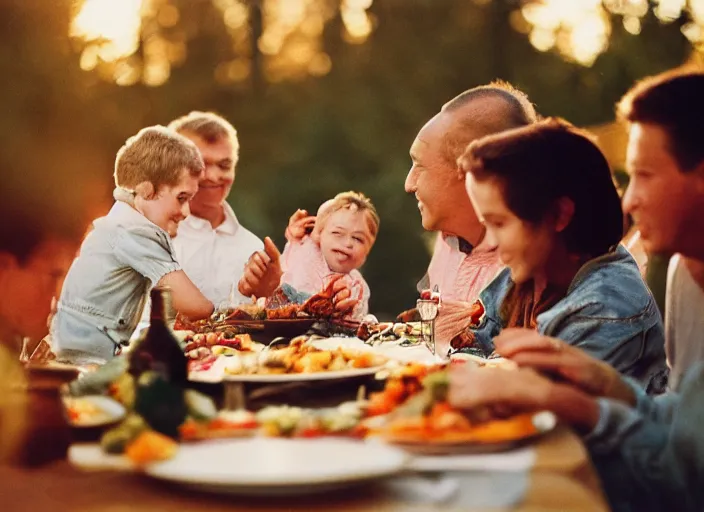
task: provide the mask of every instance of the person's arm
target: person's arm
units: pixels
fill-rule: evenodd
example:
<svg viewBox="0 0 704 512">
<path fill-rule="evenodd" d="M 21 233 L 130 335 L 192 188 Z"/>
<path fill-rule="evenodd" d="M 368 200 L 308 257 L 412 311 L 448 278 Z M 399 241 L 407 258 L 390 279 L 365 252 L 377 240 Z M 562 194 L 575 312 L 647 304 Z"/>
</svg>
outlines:
<svg viewBox="0 0 704 512">
<path fill-rule="evenodd" d="M 630 505 L 630 510 L 661 510 L 700 511 L 704 509 L 704 490 L 700 484 L 704 479 L 704 437 L 700 434 L 704 418 L 704 366 L 700 364 L 688 373 L 679 394 L 669 393 L 653 401 L 653 406 L 661 411 L 648 417 L 624 404 L 608 400 L 599 400 L 600 420 L 592 433 L 584 437 L 596 466 L 599 470 L 608 495 L 615 509 L 621 510 L 625 504 Z"/>
<path fill-rule="evenodd" d="M 192 320 L 197 320 L 209 317 L 213 313 L 214 307 L 213 303 L 205 297 L 182 270 L 177 270 L 163 276 L 158 283 L 159 286 L 168 286 L 171 290 L 171 299 L 173 309 Z"/>
<path fill-rule="evenodd" d="M 163 285 L 170 286 L 172 290 L 172 304 L 175 310 L 193 319 L 199 319 L 209 316 L 213 310 L 213 305 L 190 280 L 182 270 L 175 258 L 173 246 L 168 235 L 149 226 L 133 226 L 117 230 L 113 243 L 113 249 L 116 257 L 123 263 L 150 280 L 153 285 Z"/>
<path fill-rule="evenodd" d="M 545 410 L 551 411 L 562 421 L 582 432 L 591 432 L 599 420 L 599 409 L 596 399 L 570 384 L 557 383 L 530 369 L 507 370 L 500 368 L 479 368 L 453 365 L 450 369 L 450 381 L 448 400 L 453 407 L 470 410 L 480 408 L 498 411 L 503 415 Z"/>
</svg>

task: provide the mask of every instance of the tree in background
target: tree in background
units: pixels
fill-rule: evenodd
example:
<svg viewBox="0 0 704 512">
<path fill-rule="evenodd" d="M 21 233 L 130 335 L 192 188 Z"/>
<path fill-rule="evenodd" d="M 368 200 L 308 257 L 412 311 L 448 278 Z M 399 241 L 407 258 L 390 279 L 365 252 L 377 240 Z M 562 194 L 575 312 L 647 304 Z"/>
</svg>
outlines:
<svg viewBox="0 0 704 512">
<path fill-rule="evenodd" d="M 582 126 L 612 119 L 613 105 L 634 80 L 680 64 L 692 48 L 681 32 L 685 20 L 662 25 L 652 10 L 639 19 L 641 33 L 636 37 L 614 20 L 610 26 L 609 46 L 587 66 L 568 59 L 558 52 L 536 50 L 530 36 L 532 24 L 521 13 L 525 3 L 513 1 L 440 0 L 250 0 L 103 0 L 100 5 L 139 5 L 138 18 L 124 16 L 139 28 L 124 38 L 123 54 L 114 59 L 94 49 L 112 40 L 99 30 L 87 35 L 89 24 L 78 22 L 83 4 L 65 0 L 20 2 L 0 1 L 0 70 L 6 78 L 0 86 L 4 114 L 0 120 L 0 160 L 6 185 L 31 183 L 32 195 L 17 198 L 24 201 L 84 203 L 87 215 L 97 216 L 110 205 L 113 157 L 125 138 L 147 124 L 164 123 L 192 109 L 214 109 L 230 119 L 239 131 L 242 148 L 237 178 L 231 201 L 242 222 L 261 235 L 271 234 L 281 246 L 287 218 L 297 207 L 314 211 L 323 200 L 343 190 L 358 189 L 372 197 L 382 218 L 380 236 L 363 271 L 373 291 L 371 310 L 387 316 L 410 306 L 416 297 L 415 284 L 424 272 L 429 258 L 415 200 L 403 193 L 403 183 L 410 164 L 408 149 L 419 128 L 451 97 L 470 87 L 502 77 L 526 91 L 544 115 L 561 115 Z M 93 14 L 95 27 L 111 27 L 121 20 L 114 13 L 103 26 L 100 9 Z M 278 35 L 265 36 L 271 26 L 278 26 Z"/>
</svg>

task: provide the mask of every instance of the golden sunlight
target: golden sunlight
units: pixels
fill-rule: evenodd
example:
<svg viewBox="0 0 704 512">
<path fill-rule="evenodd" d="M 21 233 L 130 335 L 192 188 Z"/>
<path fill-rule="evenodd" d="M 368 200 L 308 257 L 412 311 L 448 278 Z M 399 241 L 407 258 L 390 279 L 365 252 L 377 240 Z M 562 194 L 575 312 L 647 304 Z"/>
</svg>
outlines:
<svg viewBox="0 0 704 512">
<path fill-rule="evenodd" d="M 144 0 L 85 0 L 70 26 L 70 36 L 80 39 L 89 44 L 85 49 L 80 62 L 83 69 L 87 70 L 95 68 L 100 60 L 107 62 L 112 62 L 129 56 L 137 51 L 139 44 L 139 37 L 141 26 L 141 12 Z"/>
<path fill-rule="evenodd" d="M 642 27 L 641 19 L 648 14 L 650 7 L 648 0 L 533 0 L 528 0 L 518 12 L 529 26 L 528 34 L 531 43 L 538 51 L 546 51 L 555 48 L 567 59 L 585 66 L 591 66 L 599 55 L 607 49 L 611 33 L 611 15 L 621 17 L 623 25 L 627 32 L 634 35 L 639 35 Z M 652 13 L 664 24 L 679 19 L 687 9 L 692 19 L 682 27 L 683 34 L 695 45 L 704 45 L 704 0 L 653 0 Z M 523 24 L 512 20 L 512 24 L 519 27 Z"/>
</svg>

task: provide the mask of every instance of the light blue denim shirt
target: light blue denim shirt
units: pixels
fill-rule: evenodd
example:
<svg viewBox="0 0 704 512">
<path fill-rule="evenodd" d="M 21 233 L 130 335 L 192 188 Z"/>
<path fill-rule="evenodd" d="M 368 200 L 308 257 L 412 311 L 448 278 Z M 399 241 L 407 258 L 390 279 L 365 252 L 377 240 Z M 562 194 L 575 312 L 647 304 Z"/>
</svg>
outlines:
<svg viewBox="0 0 704 512">
<path fill-rule="evenodd" d="M 701 512 L 704 508 L 704 439 L 701 429 L 704 424 L 704 363 L 698 363 L 687 372 L 678 392 L 673 392 L 650 398 L 634 382 L 630 383 L 636 393 L 638 405 L 634 408 L 613 400 L 599 399 L 600 418 L 596 427 L 585 439 L 594 463 L 599 473 L 612 509 L 616 512 L 640 512 L 668 510 L 683 512 Z"/>
<path fill-rule="evenodd" d="M 51 327 L 52 348 L 59 360 L 80 364 L 91 363 L 103 363 L 112 358 L 120 345 L 126 344 L 136 327 L 144 307 L 148 290 L 166 274 L 181 269 L 176 260 L 170 236 L 129 205 L 117 200 L 107 215 L 95 221 L 66 277 L 58 305 Z"/>
<path fill-rule="evenodd" d="M 657 392 L 664 390 L 667 371 L 664 349 L 664 331 L 660 314 L 654 299 L 642 278 L 635 260 L 624 247 L 618 246 L 614 251 L 589 261 L 578 271 L 568 289 L 566 296 L 549 309 L 537 316 L 537 330 L 542 334 L 558 338 L 584 350 L 592 356 L 607 362 L 624 374 L 634 378 L 647 389 Z M 481 292 L 480 298 L 485 308 L 485 314 L 478 327 L 471 330 L 477 342 L 487 353 L 494 350 L 493 339 L 503 328 L 500 312 L 501 305 L 512 284 L 510 270 L 506 268 Z"/>
</svg>

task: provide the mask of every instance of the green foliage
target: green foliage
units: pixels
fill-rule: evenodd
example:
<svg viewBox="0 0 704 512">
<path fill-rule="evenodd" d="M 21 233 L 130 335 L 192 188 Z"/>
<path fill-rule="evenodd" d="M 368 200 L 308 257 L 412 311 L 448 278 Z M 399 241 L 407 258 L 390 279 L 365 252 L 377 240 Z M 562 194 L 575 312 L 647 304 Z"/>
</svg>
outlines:
<svg viewBox="0 0 704 512">
<path fill-rule="evenodd" d="M 613 104 L 635 79 L 681 64 L 689 48 L 676 25 L 662 26 L 647 18 L 640 37 L 615 28 L 610 49 L 589 69 L 564 62 L 556 54 L 535 52 L 525 36 L 510 28 L 508 14 L 516 2 L 493 1 L 482 7 L 468 0 L 377 0 L 370 9 L 379 23 L 366 44 L 352 45 L 341 41 L 339 19 L 327 25 L 323 40 L 332 60 L 332 71 L 326 77 L 266 85 L 258 81 L 225 86 L 212 79 L 217 63 L 233 57 L 231 41 L 210 2 L 179 1 L 182 29 L 191 34 L 186 62 L 173 70 L 170 80 L 158 89 L 139 85 L 125 88 L 102 81 L 95 73 L 80 71 L 77 54 L 66 36 L 72 2 L 68 0 L 0 2 L 0 95 L 4 104 L 0 125 L 3 196 L 31 203 L 38 209 L 82 222 L 103 212 L 111 202 L 113 156 L 125 139 L 147 124 L 163 124 L 193 109 L 214 109 L 230 119 L 239 131 L 242 149 L 236 184 L 230 200 L 241 221 L 260 236 L 269 235 L 282 247 L 284 229 L 291 213 L 299 207 L 314 211 L 325 200 L 342 190 L 356 189 L 372 197 L 382 218 L 380 236 L 363 270 L 372 290 L 371 310 L 387 318 L 412 305 L 416 297 L 415 284 L 425 272 L 429 256 L 415 200 L 402 191 L 409 166 L 408 150 L 419 128 L 451 97 L 470 87 L 502 77 L 526 91 L 544 115 L 561 115 L 580 125 L 603 122 L 612 118 Z"/>
</svg>

